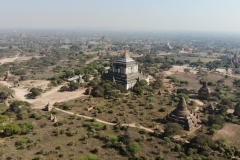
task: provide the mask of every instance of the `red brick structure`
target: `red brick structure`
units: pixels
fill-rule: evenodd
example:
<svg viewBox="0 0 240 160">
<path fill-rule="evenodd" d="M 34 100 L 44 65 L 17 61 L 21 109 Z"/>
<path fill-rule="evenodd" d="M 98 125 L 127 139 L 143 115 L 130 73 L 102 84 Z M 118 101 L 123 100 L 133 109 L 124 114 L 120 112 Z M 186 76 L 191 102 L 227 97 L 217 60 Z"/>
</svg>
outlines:
<svg viewBox="0 0 240 160">
<path fill-rule="evenodd" d="M 198 90 L 198 98 L 201 99 L 208 99 L 206 98 L 210 97 L 210 95 L 211 91 L 210 91 L 209 87 L 208 87 L 206 82 L 204 82 L 202 87 Z"/>
</svg>

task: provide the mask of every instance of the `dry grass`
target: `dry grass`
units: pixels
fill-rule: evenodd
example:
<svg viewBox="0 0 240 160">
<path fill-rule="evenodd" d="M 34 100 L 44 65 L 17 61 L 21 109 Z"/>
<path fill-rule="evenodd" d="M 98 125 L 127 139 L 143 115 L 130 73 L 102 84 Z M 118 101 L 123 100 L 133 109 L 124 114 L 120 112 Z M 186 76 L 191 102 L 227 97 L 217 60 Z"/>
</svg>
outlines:
<svg viewBox="0 0 240 160">
<path fill-rule="evenodd" d="M 228 123 L 227 122 L 221 130 L 220 130 L 215 134 L 213 139 L 216 140 L 220 138 L 226 138 L 230 145 L 233 145 L 238 147 L 239 149 L 240 145 L 240 141 L 239 137 L 240 133 L 240 125 L 236 124 Z"/>
</svg>

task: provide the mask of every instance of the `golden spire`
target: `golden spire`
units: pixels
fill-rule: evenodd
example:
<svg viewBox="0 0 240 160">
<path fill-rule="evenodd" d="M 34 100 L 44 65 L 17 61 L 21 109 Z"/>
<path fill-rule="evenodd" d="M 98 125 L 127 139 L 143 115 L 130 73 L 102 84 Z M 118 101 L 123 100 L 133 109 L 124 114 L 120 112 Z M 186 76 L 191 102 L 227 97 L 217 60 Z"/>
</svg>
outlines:
<svg viewBox="0 0 240 160">
<path fill-rule="evenodd" d="M 124 49 L 123 58 L 128 59 L 126 58 L 130 58 L 130 57 L 125 48 L 124 46 Z"/>
</svg>

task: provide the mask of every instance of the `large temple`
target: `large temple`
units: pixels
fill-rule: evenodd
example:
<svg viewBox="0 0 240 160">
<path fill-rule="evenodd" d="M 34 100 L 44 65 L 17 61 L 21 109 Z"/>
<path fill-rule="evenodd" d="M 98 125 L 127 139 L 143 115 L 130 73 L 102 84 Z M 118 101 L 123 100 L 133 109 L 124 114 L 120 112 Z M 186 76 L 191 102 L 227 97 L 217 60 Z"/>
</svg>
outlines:
<svg viewBox="0 0 240 160">
<path fill-rule="evenodd" d="M 178 123 L 184 127 L 184 129 L 189 131 L 198 126 L 199 116 L 195 113 L 193 113 L 188 110 L 186 102 L 184 98 L 182 97 L 180 100 L 180 101 L 177 106 L 177 108 L 170 112 L 171 113 L 167 115 L 164 120 L 168 122 Z"/>
<path fill-rule="evenodd" d="M 114 83 L 123 85 L 126 89 L 130 89 L 135 85 L 138 80 L 146 80 L 149 84 L 149 80 L 148 75 L 145 75 L 141 73 L 139 73 L 138 68 L 138 63 L 131 58 L 130 57 L 126 51 L 125 49 L 123 56 L 115 61 L 108 72 L 103 74 L 102 77 L 103 79 L 112 81 Z"/>
</svg>

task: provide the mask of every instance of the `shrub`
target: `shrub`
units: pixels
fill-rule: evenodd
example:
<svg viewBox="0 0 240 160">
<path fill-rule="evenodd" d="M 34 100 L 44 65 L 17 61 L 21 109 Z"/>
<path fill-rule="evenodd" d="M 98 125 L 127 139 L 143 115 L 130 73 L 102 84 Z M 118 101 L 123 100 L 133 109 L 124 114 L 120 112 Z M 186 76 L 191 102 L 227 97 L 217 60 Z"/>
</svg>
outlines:
<svg viewBox="0 0 240 160">
<path fill-rule="evenodd" d="M 165 112 L 167 110 L 167 106 L 166 108 L 165 106 L 161 108 L 160 111 L 161 112 Z"/>
<path fill-rule="evenodd" d="M 73 105 L 66 103 L 64 103 L 62 107 L 64 111 L 65 110 L 71 110 L 73 106 Z"/>
<path fill-rule="evenodd" d="M 97 130 L 101 130 L 103 128 L 102 124 L 98 123 L 94 122 L 96 123 L 90 122 L 86 121 L 88 122 L 86 122 L 82 125 L 85 127 L 88 127 L 89 130 L 93 130 L 91 129 Z"/>
<path fill-rule="evenodd" d="M 84 156 L 79 158 L 79 160 L 98 160 L 98 157 L 97 156 L 93 154 L 88 154 L 90 155 Z"/>
<path fill-rule="evenodd" d="M 7 124 L 4 130 L 4 135 L 9 136 L 16 134 L 20 134 L 21 133 L 21 129 L 18 125 L 14 124 Z"/>
<path fill-rule="evenodd" d="M 183 129 L 184 128 L 180 125 L 176 123 L 169 123 L 165 126 L 167 127 L 164 129 L 164 135 L 168 137 L 175 136 L 173 135 L 179 134 L 177 135 L 181 134 L 181 133 Z"/>
<path fill-rule="evenodd" d="M 61 120 L 57 121 L 54 125 L 55 127 L 60 126 L 66 123 L 66 121 L 64 120 Z"/>
<path fill-rule="evenodd" d="M 21 139 L 15 142 L 15 146 L 20 146 L 27 143 L 29 141 L 26 139 Z"/>
<path fill-rule="evenodd" d="M 140 148 L 138 144 L 139 143 L 134 142 L 132 142 L 128 144 L 127 149 L 132 155 L 135 155 L 139 150 L 140 152 Z"/>
</svg>

